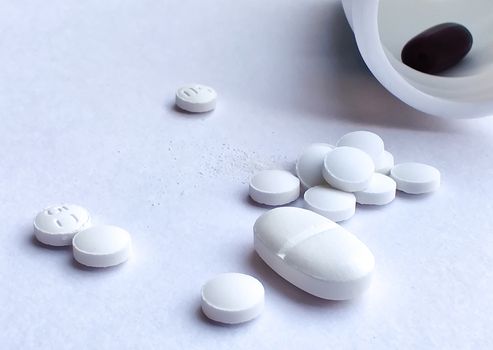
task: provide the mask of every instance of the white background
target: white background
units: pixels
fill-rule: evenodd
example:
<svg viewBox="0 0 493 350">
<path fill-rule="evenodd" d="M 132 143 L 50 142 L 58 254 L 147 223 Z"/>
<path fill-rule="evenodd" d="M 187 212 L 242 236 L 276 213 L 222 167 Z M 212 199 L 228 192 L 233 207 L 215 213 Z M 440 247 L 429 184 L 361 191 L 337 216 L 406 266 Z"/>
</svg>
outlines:
<svg viewBox="0 0 493 350">
<path fill-rule="evenodd" d="M 1 200 L 0 291 L 0 344 L 1 349 L 346 349 L 492 349 L 493 179 L 493 119 L 449 121 L 426 116 L 404 105 L 380 86 L 364 66 L 338 0 L 284 1 L 280 0 L 148 1 L 1 0 L 0 4 L 0 188 Z M 363 297 L 349 302 L 327 302 L 302 292 L 275 275 L 252 251 L 252 224 L 264 210 L 247 199 L 247 180 L 256 170 L 277 167 L 290 169 L 301 150 L 312 142 L 336 142 L 344 133 L 365 128 L 381 135 L 397 161 L 420 161 L 434 165 L 442 171 L 442 188 L 434 195 L 414 197 L 401 195 L 389 206 L 377 209 L 359 206 L 355 217 L 343 224 L 370 247 L 378 262 L 373 285 Z M 32 219 L 41 208 L 61 202 L 75 202 L 89 209 L 97 222 L 116 224 L 131 231 L 135 257 L 121 267 L 90 271 L 73 262 L 70 248 L 52 249 L 38 245 L 32 237 Z M 266 288 L 266 310 L 258 320 L 229 328 L 208 322 L 199 311 L 201 285 L 215 274 L 229 271 L 249 273 L 260 279 Z M 181 113 L 173 108 L 175 89 L 188 82 L 201 82 L 215 87 L 220 95 L 217 111 L 200 116 Z"/>
</svg>

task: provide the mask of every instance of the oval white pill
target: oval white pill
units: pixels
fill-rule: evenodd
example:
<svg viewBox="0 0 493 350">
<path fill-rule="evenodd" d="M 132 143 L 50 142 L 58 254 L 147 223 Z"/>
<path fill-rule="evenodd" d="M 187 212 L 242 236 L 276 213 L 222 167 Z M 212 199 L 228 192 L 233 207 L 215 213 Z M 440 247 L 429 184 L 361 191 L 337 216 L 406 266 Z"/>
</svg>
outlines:
<svg viewBox="0 0 493 350">
<path fill-rule="evenodd" d="M 389 203 L 393 201 L 395 197 L 396 191 L 396 182 L 391 178 L 385 175 L 379 173 L 375 173 L 372 178 L 369 185 L 365 190 L 354 193 L 357 203 L 361 204 L 374 205 L 384 205 Z"/>
<path fill-rule="evenodd" d="M 327 187 L 328 186 L 316 186 L 309 189 L 305 192 L 304 197 L 307 209 L 311 210 L 327 218 L 336 222 L 346 220 L 352 217 L 355 213 L 356 201 L 354 194 Z"/>
<path fill-rule="evenodd" d="M 208 318 L 218 322 L 229 324 L 235 324 L 249 321 L 257 317 L 262 313 L 264 306 L 264 287 L 257 279 L 251 276 L 239 273 L 225 273 L 217 276 L 210 280 L 202 287 L 201 296 L 202 301 L 201 306 L 204 313 Z"/>
<path fill-rule="evenodd" d="M 361 191 L 367 187 L 374 172 L 374 164 L 370 156 L 363 151 L 357 148 L 343 146 L 345 147 L 338 147 L 328 153 L 324 160 L 323 177 L 331 186 L 344 191 L 351 192 Z"/>
<path fill-rule="evenodd" d="M 36 239 L 45 244 L 53 246 L 63 246 L 72 244 L 72 240 L 75 234 L 90 226 L 90 216 L 87 210 L 77 205 L 69 204 L 60 204 L 62 205 L 53 206 L 46 208 L 39 213 L 37 215 L 34 220 L 34 232 Z"/>
<path fill-rule="evenodd" d="M 286 170 L 265 170 L 257 173 L 251 178 L 249 189 L 249 196 L 255 201 L 259 203 L 273 206 L 278 205 L 283 205 L 291 202 L 297 199 L 300 193 L 300 183 L 299 179 Z"/>
<path fill-rule="evenodd" d="M 125 230 L 116 226 L 108 225 L 98 225 L 80 232 L 73 237 L 73 254 L 76 261 L 86 266 L 93 267 L 107 267 L 117 265 L 126 261 L 129 257 L 131 253 L 131 239 L 129 233 Z"/>
<path fill-rule="evenodd" d="M 422 194 L 431 192 L 439 188 L 440 184 L 440 172 L 435 168 L 429 165 L 413 162 L 399 164 L 392 168 L 391 172 L 391 176 L 397 184 L 397 189 L 410 194 Z"/>
<path fill-rule="evenodd" d="M 374 256 L 366 246 L 356 237 L 334 222 L 320 215 L 308 210 L 294 207 L 283 207 L 270 210 L 258 218 L 254 226 L 254 246 L 258 254 L 274 271 L 299 288 L 311 294 L 325 299 L 336 300 L 350 299 L 359 295 L 369 287 L 374 269 Z"/>
<path fill-rule="evenodd" d="M 367 131 L 354 131 L 356 132 L 351 132 L 341 137 L 337 143 L 337 147 L 348 146 L 357 148 L 362 150 L 367 153 L 371 157 L 374 162 L 377 162 L 379 158 L 384 151 L 384 143 L 382 139 L 377 134 Z"/>
<path fill-rule="evenodd" d="M 196 84 L 192 84 L 179 88 L 176 93 L 176 105 L 180 108 L 186 111 L 194 113 L 201 113 L 210 111 L 215 109 L 216 105 L 217 95 L 216 91 L 212 88 L 204 85 Z"/>
<path fill-rule="evenodd" d="M 394 159 L 393 155 L 389 152 L 385 150 L 378 159 L 375 164 L 375 171 L 382 174 L 386 175 L 390 175 L 389 174 L 391 170 L 394 166 Z"/>
<path fill-rule="evenodd" d="M 296 173 L 302 184 L 305 188 L 321 185 L 325 183 L 322 173 L 323 169 L 323 165 L 325 157 L 334 147 L 328 144 L 322 143 L 315 143 L 306 148 L 296 162 Z"/>
</svg>

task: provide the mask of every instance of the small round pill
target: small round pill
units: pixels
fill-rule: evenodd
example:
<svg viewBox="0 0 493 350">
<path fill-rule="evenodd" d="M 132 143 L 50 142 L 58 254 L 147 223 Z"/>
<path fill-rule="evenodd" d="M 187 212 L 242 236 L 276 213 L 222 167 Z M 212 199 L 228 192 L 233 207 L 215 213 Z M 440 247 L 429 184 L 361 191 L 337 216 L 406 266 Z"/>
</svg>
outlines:
<svg viewBox="0 0 493 350">
<path fill-rule="evenodd" d="M 431 192 L 439 188 L 440 184 L 440 172 L 435 168 L 429 165 L 413 162 L 399 164 L 392 168 L 391 172 L 391 176 L 397 184 L 397 189 L 410 194 L 422 194 Z"/>
<path fill-rule="evenodd" d="M 354 215 L 356 203 L 355 195 L 352 193 L 345 192 L 325 186 L 316 186 L 307 190 L 304 195 L 304 199 L 306 204 L 306 208 L 326 217 L 327 218 L 333 221 L 338 222 L 349 219 Z"/>
<path fill-rule="evenodd" d="M 72 240 L 75 234 L 89 227 L 91 222 L 89 212 L 81 206 L 70 204 L 60 204 L 62 205 L 53 206 L 46 208 L 37 214 L 34 220 L 34 233 L 37 240 L 45 244 L 53 246 L 63 246 L 72 244 Z"/>
<path fill-rule="evenodd" d="M 328 144 L 322 143 L 315 143 L 306 148 L 296 162 L 296 173 L 304 188 L 309 188 L 315 186 L 321 185 L 325 183 L 322 173 L 323 169 L 323 165 L 325 157 L 334 147 Z"/>
<path fill-rule="evenodd" d="M 354 193 L 357 203 L 361 204 L 372 205 L 385 205 L 393 201 L 395 197 L 396 189 L 396 182 L 391 178 L 385 175 L 378 173 L 374 173 L 369 185 L 365 190 Z"/>
<path fill-rule="evenodd" d="M 357 148 L 343 146 L 345 147 L 338 147 L 328 153 L 324 161 L 323 176 L 326 181 L 332 186 L 343 191 L 354 192 L 364 190 L 369 184 L 375 169 L 372 159 L 367 153 Z"/>
<path fill-rule="evenodd" d="M 191 84 L 186 86 L 179 88 L 176 93 L 176 105 L 183 110 L 194 113 L 201 113 L 210 111 L 215 109 L 216 105 L 217 95 L 216 91 L 212 88 L 204 85 L 196 84 Z"/>
<path fill-rule="evenodd" d="M 73 253 L 75 260 L 83 265 L 91 267 L 107 267 L 117 265 L 123 263 L 130 257 L 131 251 L 131 239 L 129 233 L 125 230 L 116 226 L 108 225 L 98 225 L 80 232 L 73 237 Z"/>
<path fill-rule="evenodd" d="M 340 138 L 337 143 L 337 147 L 347 146 L 357 148 L 367 153 L 372 159 L 376 163 L 384 151 L 384 143 L 382 139 L 377 134 L 367 131 L 355 131 L 347 134 Z"/>
<path fill-rule="evenodd" d="M 249 189 L 249 194 L 252 199 L 259 203 L 274 206 L 283 205 L 291 202 L 297 199 L 300 193 L 300 180 L 289 172 L 284 170 L 266 170 L 256 173 L 251 179 Z"/>
<path fill-rule="evenodd" d="M 257 317 L 262 313 L 264 306 L 264 286 L 255 278 L 246 274 L 236 273 L 225 273 L 218 275 L 209 281 L 202 287 L 201 294 L 201 305 L 203 312 L 209 319 L 226 324 L 236 324 L 249 321 Z"/>
<path fill-rule="evenodd" d="M 378 159 L 375 164 L 375 171 L 382 174 L 386 175 L 390 175 L 389 174 L 391 170 L 394 166 L 394 159 L 393 155 L 389 152 L 385 150 Z"/>
</svg>

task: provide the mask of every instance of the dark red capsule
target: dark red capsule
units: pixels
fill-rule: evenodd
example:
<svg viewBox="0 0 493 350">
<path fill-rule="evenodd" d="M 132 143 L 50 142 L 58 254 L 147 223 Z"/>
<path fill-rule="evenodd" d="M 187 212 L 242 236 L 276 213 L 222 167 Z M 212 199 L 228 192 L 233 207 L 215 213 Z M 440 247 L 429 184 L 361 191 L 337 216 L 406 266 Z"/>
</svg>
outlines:
<svg viewBox="0 0 493 350">
<path fill-rule="evenodd" d="M 404 46 L 401 55 L 402 62 L 410 67 L 422 72 L 430 74 L 438 74 L 456 65 L 465 57 L 472 47 L 473 42 L 473 38 L 469 30 L 462 25 L 455 23 L 444 23 L 432 27 L 424 31 L 413 38 Z"/>
</svg>

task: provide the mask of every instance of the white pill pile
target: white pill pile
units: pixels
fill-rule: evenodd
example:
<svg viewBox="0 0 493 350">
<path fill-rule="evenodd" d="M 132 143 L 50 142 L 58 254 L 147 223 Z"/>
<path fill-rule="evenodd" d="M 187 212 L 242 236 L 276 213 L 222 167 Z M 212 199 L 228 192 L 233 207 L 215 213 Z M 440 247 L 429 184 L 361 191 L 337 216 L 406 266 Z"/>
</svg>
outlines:
<svg viewBox="0 0 493 350">
<path fill-rule="evenodd" d="M 215 109 L 216 105 L 217 95 L 216 91 L 212 88 L 208 86 L 197 84 L 191 84 L 182 87 L 177 90 L 176 95 L 176 106 L 185 111 L 193 113 L 202 113 L 211 111 Z"/>
<path fill-rule="evenodd" d="M 131 251 L 131 240 L 128 232 L 116 226 L 104 225 L 91 226 L 91 221 L 89 212 L 81 206 L 70 204 L 63 204 L 45 208 L 35 216 L 34 223 L 34 234 L 38 241 L 44 244 L 52 246 L 59 246 L 72 245 L 74 259 L 81 264 L 90 267 L 107 267 L 117 265 L 123 263 L 130 257 Z"/>
<path fill-rule="evenodd" d="M 296 162 L 296 171 L 299 181 L 286 170 L 265 170 L 253 175 L 250 184 L 250 196 L 256 202 L 272 205 L 284 205 L 297 199 L 299 192 L 299 184 L 303 184 L 305 209 L 290 207 L 272 209 L 258 218 L 254 226 L 254 247 L 260 257 L 276 272 L 297 287 L 318 297 L 334 300 L 350 299 L 359 295 L 369 287 L 374 266 L 374 257 L 368 248 L 354 236 L 336 223 L 349 219 L 355 214 L 356 204 L 381 206 L 391 203 L 395 198 L 397 190 L 412 194 L 422 194 L 437 190 L 440 185 L 440 172 L 432 166 L 419 163 L 405 163 L 394 165 L 394 156 L 385 149 L 383 140 L 377 135 L 368 131 L 357 131 L 346 134 L 337 142 L 335 147 L 325 143 L 316 143 L 306 148 Z"/>
<path fill-rule="evenodd" d="M 208 318 L 217 322 L 228 324 L 236 324 L 249 321 L 257 317 L 262 313 L 264 306 L 264 287 L 257 279 L 251 276 L 239 273 L 224 273 L 217 276 L 210 280 L 202 287 L 201 296 L 201 305 L 203 312 Z"/>
</svg>

